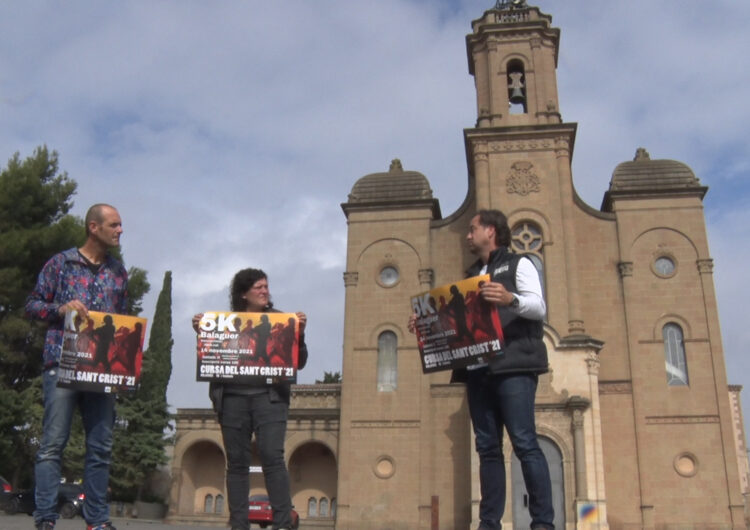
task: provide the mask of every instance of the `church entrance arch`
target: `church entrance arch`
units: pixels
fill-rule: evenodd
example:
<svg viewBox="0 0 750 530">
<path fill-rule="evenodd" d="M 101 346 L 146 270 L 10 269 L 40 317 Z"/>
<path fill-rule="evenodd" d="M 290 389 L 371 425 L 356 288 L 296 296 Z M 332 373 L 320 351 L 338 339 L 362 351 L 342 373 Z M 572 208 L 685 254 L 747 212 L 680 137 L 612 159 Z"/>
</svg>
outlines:
<svg viewBox="0 0 750 530">
<path fill-rule="evenodd" d="M 552 498 L 555 515 L 554 524 L 556 528 L 565 528 L 565 513 L 564 480 L 562 454 L 557 445 L 547 437 L 539 436 L 538 441 L 547 461 L 549 467 L 552 486 Z M 512 502 L 513 518 L 513 528 L 529 528 L 531 523 L 528 507 L 528 496 L 523 478 L 519 459 L 512 453 L 511 474 L 513 498 Z"/>
</svg>

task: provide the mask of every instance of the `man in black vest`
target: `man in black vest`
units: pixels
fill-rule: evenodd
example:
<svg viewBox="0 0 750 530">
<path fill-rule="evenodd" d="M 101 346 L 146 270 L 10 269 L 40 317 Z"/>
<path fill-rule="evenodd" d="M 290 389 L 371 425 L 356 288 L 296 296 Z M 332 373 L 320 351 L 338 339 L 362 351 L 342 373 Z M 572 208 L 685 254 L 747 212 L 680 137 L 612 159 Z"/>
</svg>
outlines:
<svg viewBox="0 0 750 530">
<path fill-rule="evenodd" d="M 548 371 L 547 351 L 543 339 L 543 321 L 546 309 L 538 273 L 531 260 L 510 250 L 511 235 L 505 215 L 497 210 L 479 210 L 470 223 L 467 239 L 469 250 L 479 258 L 467 271 L 467 277 L 489 274 L 491 281 L 480 284 L 480 295 L 484 301 L 497 305 L 504 336 L 503 350 L 487 364 L 474 365 L 453 372 L 452 382 L 466 382 L 468 402 L 480 465 L 479 471 L 481 498 L 479 510 L 480 530 L 500 530 L 506 499 L 506 475 L 502 450 L 503 428 L 507 429 L 513 449 L 520 462 L 528 496 L 532 530 L 554 529 L 554 513 L 548 464 L 538 444 L 534 416 L 534 406 L 538 375 Z M 408 329 L 413 332 L 417 315 L 412 315 Z"/>
<path fill-rule="evenodd" d="M 513 449 L 520 462 L 528 495 L 532 529 L 554 529 L 554 514 L 548 465 L 538 443 L 534 415 L 534 406 L 538 375 L 548 371 L 547 351 L 543 339 L 543 321 L 546 309 L 538 273 L 531 260 L 510 251 L 511 235 L 505 215 L 497 210 L 481 210 L 471 219 L 467 239 L 469 250 L 479 258 L 467 271 L 468 277 L 489 273 L 491 280 L 480 287 L 481 298 L 498 306 L 505 341 L 502 352 L 487 364 L 471 366 L 454 374 L 454 380 L 464 380 L 467 385 L 467 395 L 480 465 L 480 530 L 500 530 L 505 504 L 506 482 L 502 444 L 503 426 L 508 431 Z"/>
</svg>

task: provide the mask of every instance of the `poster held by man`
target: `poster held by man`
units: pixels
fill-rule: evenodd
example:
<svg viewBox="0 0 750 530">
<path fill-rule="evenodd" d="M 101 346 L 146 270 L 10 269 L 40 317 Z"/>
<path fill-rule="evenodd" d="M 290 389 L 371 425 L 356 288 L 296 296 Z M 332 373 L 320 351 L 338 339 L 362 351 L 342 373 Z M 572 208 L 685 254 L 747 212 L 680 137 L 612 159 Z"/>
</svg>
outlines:
<svg viewBox="0 0 750 530">
<path fill-rule="evenodd" d="M 472 365 L 486 363 L 495 356 L 502 355 L 503 333 L 497 309 L 494 305 L 483 300 L 479 293 L 481 286 L 490 281 L 489 274 L 469 278 L 441 286 L 415 296 L 411 298 L 413 312 L 416 316 L 415 328 L 424 373 L 461 368 Z"/>
<path fill-rule="evenodd" d="M 85 317 L 76 310 L 66 312 L 63 333 L 62 353 L 59 364 L 59 375 L 56 386 L 86 391 L 113 393 L 137 390 L 139 383 L 142 363 L 143 349 L 147 320 L 139 317 L 93 311 L 88 311 Z"/>
</svg>

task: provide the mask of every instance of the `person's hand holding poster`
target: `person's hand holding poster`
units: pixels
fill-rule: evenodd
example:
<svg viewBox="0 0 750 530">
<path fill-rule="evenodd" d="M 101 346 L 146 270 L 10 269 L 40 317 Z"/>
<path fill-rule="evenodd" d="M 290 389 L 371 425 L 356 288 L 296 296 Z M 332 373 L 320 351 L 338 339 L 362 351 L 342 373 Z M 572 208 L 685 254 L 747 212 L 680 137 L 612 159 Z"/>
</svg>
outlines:
<svg viewBox="0 0 750 530">
<path fill-rule="evenodd" d="M 146 319 L 132 316 L 89 311 L 84 318 L 78 311 L 72 310 L 65 314 L 62 351 L 59 367 L 58 386 L 105 393 L 136 390 L 140 379 L 146 324 Z"/>
<path fill-rule="evenodd" d="M 480 295 L 480 286 L 485 282 L 490 282 L 489 275 L 482 275 L 436 288 L 411 298 L 412 308 L 416 317 L 415 328 L 424 373 L 459 368 L 474 364 L 485 363 L 494 356 L 502 354 L 503 334 L 497 309 L 494 304 L 484 301 Z"/>
<path fill-rule="evenodd" d="M 270 312 L 256 313 L 228 312 L 207 312 L 202 314 L 197 328 L 197 372 L 196 377 L 198 381 L 210 381 L 240 383 L 262 382 L 266 384 L 273 384 L 281 382 L 296 382 L 299 345 L 299 323 L 295 314 Z"/>
</svg>

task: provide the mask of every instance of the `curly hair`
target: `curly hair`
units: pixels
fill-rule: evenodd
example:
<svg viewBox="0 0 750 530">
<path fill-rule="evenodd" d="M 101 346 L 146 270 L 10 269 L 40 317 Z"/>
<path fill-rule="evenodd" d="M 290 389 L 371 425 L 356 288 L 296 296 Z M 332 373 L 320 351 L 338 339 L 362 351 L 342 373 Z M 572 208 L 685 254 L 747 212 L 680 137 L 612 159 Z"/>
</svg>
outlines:
<svg viewBox="0 0 750 530">
<path fill-rule="evenodd" d="M 267 279 L 266 273 L 259 269 L 247 268 L 236 273 L 231 282 L 230 287 L 230 305 L 232 311 L 245 311 L 247 308 L 247 300 L 242 297 L 256 282 L 262 279 Z M 266 309 L 270 309 L 273 305 L 270 299 Z"/>
</svg>

